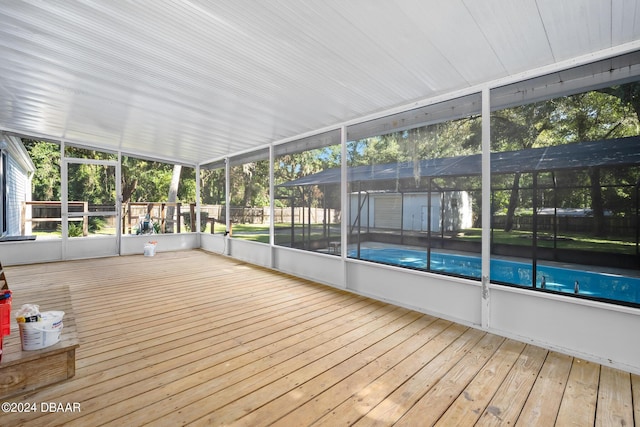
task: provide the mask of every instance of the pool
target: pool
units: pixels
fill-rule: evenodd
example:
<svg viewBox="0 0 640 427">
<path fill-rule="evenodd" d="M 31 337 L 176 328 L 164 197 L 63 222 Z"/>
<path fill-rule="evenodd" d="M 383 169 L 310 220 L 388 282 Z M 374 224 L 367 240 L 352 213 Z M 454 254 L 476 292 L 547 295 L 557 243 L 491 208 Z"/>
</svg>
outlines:
<svg viewBox="0 0 640 427">
<path fill-rule="evenodd" d="M 640 278 L 629 277 L 620 275 L 570 269 L 538 264 L 536 272 L 536 287 L 559 292 L 574 294 L 576 290 L 581 295 L 640 304 Z M 445 253 L 431 252 L 431 271 L 451 274 L 480 279 L 481 275 L 481 257 Z M 368 248 L 360 250 L 360 259 L 420 269 L 426 269 L 426 251 L 397 248 L 385 248 L 375 249 Z M 491 259 L 490 264 L 492 281 L 527 287 L 532 287 L 532 267 L 530 263 Z M 356 258 L 357 250 L 349 250 L 349 257 Z"/>
</svg>

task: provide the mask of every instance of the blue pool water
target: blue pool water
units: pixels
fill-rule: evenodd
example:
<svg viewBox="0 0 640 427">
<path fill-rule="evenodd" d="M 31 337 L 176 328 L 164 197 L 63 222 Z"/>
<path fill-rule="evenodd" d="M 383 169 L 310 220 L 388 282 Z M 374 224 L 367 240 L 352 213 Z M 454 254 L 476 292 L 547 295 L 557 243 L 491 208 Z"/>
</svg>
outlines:
<svg viewBox="0 0 640 427">
<path fill-rule="evenodd" d="M 545 289 L 574 294 L 576 282 L 578 282 L 578 293 L 582 295 L 634 303 L 640 303 L 640 278 L 556 267 L 537 264 L 536 286 L 540 288 L 544 279 Z M 481 257 L 454 254 L 431 252 L 431 271 L 441 272 L 480 279 L 481 275 Z M 393 248 L 371 249 L 367 248 L 360 251 L 360 259 L 420 269 L 426 269 L 426 251 Z M 532 265 L 527 263 L 503 260 L 492 259 L 490 265 L 492 281 L 530 287 L 532 286 Z M 354 250 L 350 250 L 349 257 L 356 257 L 358 253 Z"/>
</svg>

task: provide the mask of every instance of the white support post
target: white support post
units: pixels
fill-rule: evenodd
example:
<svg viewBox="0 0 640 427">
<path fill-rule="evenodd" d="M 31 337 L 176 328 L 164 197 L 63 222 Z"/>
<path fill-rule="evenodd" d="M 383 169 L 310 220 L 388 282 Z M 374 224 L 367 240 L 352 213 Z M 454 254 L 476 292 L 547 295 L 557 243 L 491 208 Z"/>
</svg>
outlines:
<svg viewBox="0 0 640 427">
<path fill-rule="evenodd" d="M 65 143 L 63 139 L 60 143 L 60 153 L 61 197 L 61 236 L 62 240 L 61 251 L 61 259 L 66 261 L 67 255 L 68 231 L 68 166 L 65 154 Z"/>
<path fill-rule="evenodd" d="M 115 178 L 116 196 L 115 205 L 116 213 L 115 217 L 116 227 L 116 252 L 118 255 L 122 255 L 121 251 L 122 235 L 122 228 L 123 224 L 122 217 L 123 212 L 122 209 L 122 203 L 123 199 L 122 192 L 122 181 L 121 177 L 122 163 L 122 154 L 119 150 L 117 153 L 117 163 L 115 166 Z"/>
<path fill-rule="evenodd" d="M 231 222 L 230 194 L 230 161 L 229 157 L 225 157 L 225 198 L 226 232 L 224 238 L 228 241 L 225 245 L 226 252 L 225 255 L 229 255 L 231 251 L 228 242 L 229 239 L 230 241 Z"/>
<path fill-rule="evenodd" d="M 273 144 L 270 144 L 269 149 L 269 195 L 270 203 L 269 212 L 270 219 L 269 224 L 269 228 L 270 256 L 269 264 L 271 268 L 275 268 L 275 255 L 274 257 L 275 249 L 275 228 L 274 224 L 275 216 L 275 202 L 274 165 L 274 152 L 275 152 Z"/>
<path fill-rule="evenodd" d="M 201 191 L 200 168 L 200 164 L 198 164 L 195 169 L 196 187 L 196 198 L 195 202 L 196 216 L 195 221 L 196 219 L 196 227 L 195 229 L 197 233 L 200 233 L 204 230 L 201 230 L 201 220 L 200 222 L 201 214 L 200 210 L 201 208 Z M 193 224 L 192 227 L 193 230 Z"/>
<path fill-rule="evenodd" d="M 490 233 L 491 221 L 491 175 L 490 156 L 491 150 L 490 141 L 490 90 L 487 86 L 482 92 L 482 169 L 482 191 L 481 195 L 482 201 L 482 247 L 481 254 L 482 258 L 481 273 L 482 294 L 481 301 L 481 325 L 483 329 L 488 329 L 490 325 L 490 291 L 489 287 L 490 279 L 490 264 L 491 250 L 490 241 L 491 237 Z"/>
<path fill-rule="evenodd" d="M 341 235 L 340 252 L 342 260 L 343 272 L 343 283 L 342 285 L 345 289 L 348 288 L 347 260 L 348 250 L 348 230 L 349 206 L 347 174 L 348 167 L 347 150 L 347 130 L 346 126 L 341 126 L 341 182 L 340 186 L 341 202 Z"/>
</svg>

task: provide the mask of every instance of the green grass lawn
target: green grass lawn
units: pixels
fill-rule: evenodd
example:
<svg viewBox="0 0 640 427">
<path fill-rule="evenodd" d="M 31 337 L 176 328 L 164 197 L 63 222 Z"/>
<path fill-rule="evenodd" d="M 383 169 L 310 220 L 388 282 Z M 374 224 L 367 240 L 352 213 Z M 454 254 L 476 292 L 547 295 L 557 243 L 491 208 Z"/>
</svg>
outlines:
<svg viewBox="0 0 640 427">
<path fill-rule="evenodd" d="M 618 237 L 605 237 L 599 238 L 579 233 L 564 233 L 558 236 L 556 246 L 560 249 L 566 249 L 627 254 L 635 254 L 635 240 L 631 237 L 626 238 Z M 269 243 L 269 227 L 265 225 L 249 224 L 233 224 L 233 237 L 265 243 Z M 494 243 L 523 246 L 532 246 L 532 232 L 516 230 L 509 232 L 501 230 L 494 230 L 492 234 Z M 473 229 L 466 229 L 457 234 L 454 238 L 459 240 L 481 242 L 481 229 L 475 228 Z M 538 246 L 553 248 L 553 233 L 538 233 Z M 220 229 L 216 223 L 216 233 L 224 233 L 224 225 L 220 224 Z M 288 228 L 291 224 L 277 224 L 276 227 Z M 312 236 L 321 238 L 322 234 L 318 232 L 312 232 Z M 297 236 L 301 234 L 301 226 L 296 229 Z"/>
<path fill-rule="evenodd" d="M 558 235 L 557 248 L 588 251 L 627 254 L 635 255 L 635 237 L 622 238 L 618 236 L 598 238 L 581 233 L 563 233 Z M 261 224 L 233 224 L 233 237 L 263 243 L 269 243 L 269 226 Z M 499 244 L 526 246 L 532 246 L 532 232 L 516 230 L 509 232 L 501 230 L 493 230 L 492 234 L 493 242 Z M 462 230 L 453 238 L 464 241 L 481 242 L 481 229 L 476 228 Z M 553 233 L 538 233 L 538 246 L 553 248 Z M 290 224 L 276 224 L 275 227 L 286 229 L 281 235 L 276 234 L 276 244 L 290 241 L 290 235 L 288 231 Z M 313 225 L 312 230 L 312 238 L 323 238 L 322 225 Z M 60 237 L 60 231 L 52 232 L 33 232 L 37 236 Z M 214 233 L 223 234 L 226 229 L 225 224 L 215 223 Z M 115 229 L 106 228 L 95 233 L 102 235 L 115 235 Z M 296 237 L 303 235 L 302 226 L 296 226 Z M 210 224 L 202 231 L 210 234 Z"/>
<path fill-rule="evenodd" d="M 232 231 L 232 237 L 237 238 L 264 243 L 269 243 L 269 226 L 260 224 L 233 224 Z M 275 229 L 282 228 L 286 229 L 283 234 L 276 234 L 276 244 L 282 243 L 290 241 L 290 224 L 275 224 Z M 321 225 L 314 225 L 312 228 L 312 238 L 321 238 L 323 237 Z M 215 234 L 222 234 L 226 229 L 224 225 L 216 223 L 214 230 Z M 303 232 L 303 226 L 297 226 L 295 232 L 297 237 L 307 232 L 306 226 Z M 207 232 L 210 230 L 207 227 Z"/>
<path fill-rule="evenodd" d="M 566 249 L 616 253 L 627 254 L 635 254 L 635 241 L 630 237 L 626 238 L 618 237 L 606 237 L 598 238 L 581 233 L 562 233 L 557 236 L 556 247 L 560 249 Z M 508 232 L 501 230 L 493 230 L 492 237 L 494 243 L 524 246 L 531 246 L 532 242 L 532 232 L 526 231 L 515 230 Z M 466 229 L 456 238 L 461 240 L 481 242 L 481 229 Z M 545 247 L 552 248 L 554 244 L 553 239 L 553 233 L 538 233 L 538 247 Z"/>
</svg>

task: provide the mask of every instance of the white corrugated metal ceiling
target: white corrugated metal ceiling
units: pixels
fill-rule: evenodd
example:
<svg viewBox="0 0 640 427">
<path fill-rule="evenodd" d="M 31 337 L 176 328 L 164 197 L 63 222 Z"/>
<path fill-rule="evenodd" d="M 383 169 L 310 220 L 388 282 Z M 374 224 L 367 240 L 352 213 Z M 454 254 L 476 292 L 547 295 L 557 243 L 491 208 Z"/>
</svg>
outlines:
<svg viewBox="0 0 640 427">
<path fill-rule="evenodd" d="M 0 130 L 193 164 L 323 129 L 398 106 L 491 82 L 602 52 L 636 50 L 640 36 L 640 7 L 637 0 L 266 0 L 150 0 L 146 1 L 104 0 L 0 0 Z"/>
</svg>

